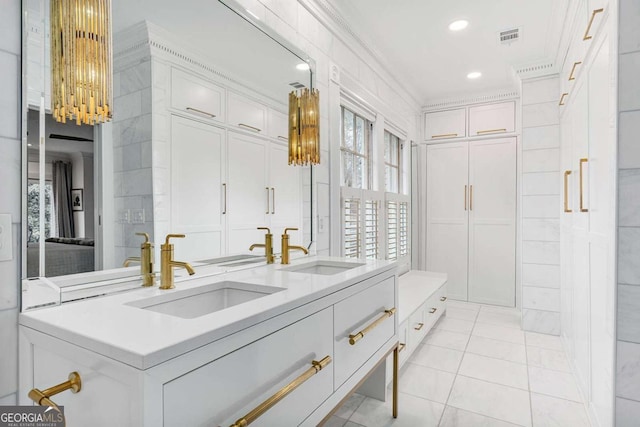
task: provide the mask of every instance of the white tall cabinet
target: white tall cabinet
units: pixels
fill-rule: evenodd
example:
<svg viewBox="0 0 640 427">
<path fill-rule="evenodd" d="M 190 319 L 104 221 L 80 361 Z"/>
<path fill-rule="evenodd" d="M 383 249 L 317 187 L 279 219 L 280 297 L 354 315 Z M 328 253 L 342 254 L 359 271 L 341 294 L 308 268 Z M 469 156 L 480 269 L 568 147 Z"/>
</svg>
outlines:
<svg viewBox="0 0 640 427">
<path fill-rule="evenodd" d="M 448 286 L 449 297 L 454 299 L 507 306 L 515 306 L 515 253 L 516 229 L 516 138 L 497 138 L 431 145 L 427 149 L 427 270 L 445 272 L 449 275 Z"/>
</svg>

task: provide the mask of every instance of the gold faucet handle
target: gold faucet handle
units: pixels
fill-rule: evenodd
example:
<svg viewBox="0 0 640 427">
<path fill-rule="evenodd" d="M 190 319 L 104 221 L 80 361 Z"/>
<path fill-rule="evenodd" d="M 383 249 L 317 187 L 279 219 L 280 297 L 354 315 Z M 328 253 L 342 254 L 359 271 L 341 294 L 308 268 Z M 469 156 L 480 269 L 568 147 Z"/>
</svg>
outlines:
<svg viewBox="0 0 640 427">
<path fill-rule="evenodd" d="M 287 232 L 290 231 L 298 231 L 298 228 L 285 228 L 284 230 L 284 234 L 282 235 L 287 235 Z"/>
<path fill-rule="evenodd" d="M 266 227 L 257 227 L 258 230 L 266 230 L 267 232 L 267 234 L 271 234 L 270 228 Z"/>
<path fill-rule="evenodd" d="M 167 245 L 169 245 L 169 239 L 174 238 L 185 238 L 185 234 L 169 234 L 166 236 L 165 243 Z"/>
</svg>

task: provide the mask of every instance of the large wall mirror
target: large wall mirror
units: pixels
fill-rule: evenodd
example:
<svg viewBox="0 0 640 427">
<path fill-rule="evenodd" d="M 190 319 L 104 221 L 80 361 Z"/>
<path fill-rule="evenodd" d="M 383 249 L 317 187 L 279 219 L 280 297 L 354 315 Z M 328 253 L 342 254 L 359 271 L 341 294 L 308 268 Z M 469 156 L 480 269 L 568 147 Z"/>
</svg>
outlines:
<svg viewBox="0 0 640 427">
<path fill-rule="evenodd" d="M 56 122 L 51 115 L 50 0 L 24 0 L 24 70 L 23 77 L 25 139 L 27 157 L 25 163 L 23 277 L 49 277 L 122 267 L 127 258 L 138 256 L 143 238 L 135 233 L 147 233 L 156 246 L 156 255 L 167 233 L 184 233 L 187 238 L 175 240 L 176 258 L 189 261 L 246 253 L 252 243 L 262 242 L 264 233 L 256 228 L 269 226 L 277 237 L 285 227 L 299 227 L 291 236 L 296 245 L 312 245 L 312 167 L 288 166 L 288 103 L 290 91 L 312 86 L 314 63 L 309 57 L 264 28 L 253 14 L 232 1 L 188 0 L 112 0 L 113 78 L 113 120 L 92 126 Z"/>
</svg>

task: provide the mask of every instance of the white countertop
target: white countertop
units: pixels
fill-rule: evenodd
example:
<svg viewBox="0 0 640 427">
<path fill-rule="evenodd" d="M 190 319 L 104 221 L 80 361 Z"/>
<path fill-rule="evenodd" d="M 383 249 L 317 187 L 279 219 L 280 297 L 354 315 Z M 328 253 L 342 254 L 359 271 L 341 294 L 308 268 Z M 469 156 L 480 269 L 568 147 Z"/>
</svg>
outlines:
<svg viewBox="0 0 640 427">
<path fill-rule="evenodd" d="M 398 320 L 400 324 L 413 313 L 434 293 L 444 284 L 447 282 L 447 274 L 445 273 L 413 270 L 399 277 L 399 282 L 398 291 L 399 297 L 398 308 Z"/>
<path fill-rule="evenodd" d="M 176 278 L 175 289 L 162 291 L 157 287 L 139 289 L 107 296 L 66 303 L 59 306 L 21 313 L 19 319 L 20 324 L 122 362 L 139 369 L 146 369 L 238 331 L 325 296 L 395 267 L 394 262 L 369 260 L 363 265 L 334 275 L 322 275 L 283 271 L 282 268 L 318 261 L 349 262 L 361 264 L 362 260 L 327 257 L 306 257 L 293 261 L 289 266 L 277 264 L 212 276 L 198 277 L 198 269 L 193 277 Z M 232 281 L 283 288 L 283 290 L 254 300 L 195 318 L 187 319 L 127 305 L 148 298 L 186 292 L 193 289 L 224 281 Z"/>
</svg>

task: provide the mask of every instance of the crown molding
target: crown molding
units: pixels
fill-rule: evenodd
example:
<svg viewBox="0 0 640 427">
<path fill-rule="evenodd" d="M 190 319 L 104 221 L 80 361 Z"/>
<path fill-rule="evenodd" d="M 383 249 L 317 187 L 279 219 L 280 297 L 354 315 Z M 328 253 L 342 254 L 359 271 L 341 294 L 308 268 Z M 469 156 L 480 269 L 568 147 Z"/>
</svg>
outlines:
<svg viewBox="0 0 640 427">
<path fill-rule="evenodd" d="M 522 80 L 546 76 L 556 74 L 558 73 L 558 67 L 554 61 L 550 60 L 546 60 L 533 63 L 525 65 L 512 67 L 517 76 Z"/>
<path fill-rule="evenodd" d="M 474 104 L 497 102 L 521 98 L 518 90 L 506 89 L 505 90 L 490 92 L 481 94 L 467 95 L 459 97 L 451 97 L 432 100 L 422 107 L 423 112 L 428 111 L 441 110 L 453 107 L 459 107 Z"/>
</svg>

